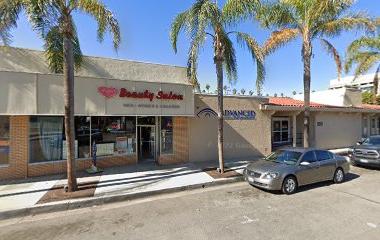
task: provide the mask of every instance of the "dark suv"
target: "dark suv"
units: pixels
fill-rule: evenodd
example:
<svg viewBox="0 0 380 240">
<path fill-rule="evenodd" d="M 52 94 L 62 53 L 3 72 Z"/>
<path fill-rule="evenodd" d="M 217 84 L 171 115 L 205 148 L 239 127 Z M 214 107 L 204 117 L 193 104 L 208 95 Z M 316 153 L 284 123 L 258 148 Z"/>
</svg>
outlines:
<svg viewBox="0 0 380 240">
<path fill-rule="evenodd" d="M 358 165 L 369 166 L 380 167 L 380 136 L 372 136 L 367 138 L 362 141 L 358 142 L 358 145 L 353 147 L 351 152 L 350 155 L 351 159 L 351 163 L 354 165 Z"/>
</svg>

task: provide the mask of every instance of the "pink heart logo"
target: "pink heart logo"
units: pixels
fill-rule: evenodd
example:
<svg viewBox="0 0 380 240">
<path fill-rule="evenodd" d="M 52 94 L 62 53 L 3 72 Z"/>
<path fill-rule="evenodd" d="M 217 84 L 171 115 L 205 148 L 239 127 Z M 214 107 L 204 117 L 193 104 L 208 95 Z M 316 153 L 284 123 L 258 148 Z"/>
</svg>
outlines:
<svg viewBox="0 0 380 240">
<path fill-rule="evenodd" d="M 116 88 L 110 87 L 106 87 L 102 86 L 104 87 L 98 87 L 98 92 L 102 95 L 107 98 L 111 98 L 117 95 L 118 91 Z"/>
</svg>

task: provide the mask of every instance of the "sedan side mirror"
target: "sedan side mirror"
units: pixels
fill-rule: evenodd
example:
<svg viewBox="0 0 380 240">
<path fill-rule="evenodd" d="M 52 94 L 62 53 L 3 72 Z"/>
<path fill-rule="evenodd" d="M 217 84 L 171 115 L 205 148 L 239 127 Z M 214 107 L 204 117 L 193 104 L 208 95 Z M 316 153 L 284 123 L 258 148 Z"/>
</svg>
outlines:
<svg viewBox="0 0 380 240">
<path fill-rule="evenodd" d="M 299 164 L 302 166 L 308 166 L 311 164 L 309 162 L 305 161 L 304 161 Z"/>
</svg>

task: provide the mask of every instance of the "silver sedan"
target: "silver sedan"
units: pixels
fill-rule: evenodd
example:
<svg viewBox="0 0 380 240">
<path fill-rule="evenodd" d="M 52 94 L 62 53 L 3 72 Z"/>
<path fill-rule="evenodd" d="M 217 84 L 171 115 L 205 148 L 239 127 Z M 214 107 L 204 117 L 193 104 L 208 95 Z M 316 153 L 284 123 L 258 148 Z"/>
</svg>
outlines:
<svg viewBox="0 0 380 240">
<path fill-rule="evenodd" d="M 316 149 L 290 148 L 274 151 L 272 154 L 267 157 L 249 164 L 244 171 L 244 177 L 251 185 L 268 190 L 280 190 L 286 194 L 291 194 L 297 191 L 299 186 L 325 181 L 332 180 L 336 183 L 340 183 L 344 181 L 346 175 L 349 171 L 349 163 L 347 159 L 341 156 L 336 155 L 329 151 Z"/>
</svg>

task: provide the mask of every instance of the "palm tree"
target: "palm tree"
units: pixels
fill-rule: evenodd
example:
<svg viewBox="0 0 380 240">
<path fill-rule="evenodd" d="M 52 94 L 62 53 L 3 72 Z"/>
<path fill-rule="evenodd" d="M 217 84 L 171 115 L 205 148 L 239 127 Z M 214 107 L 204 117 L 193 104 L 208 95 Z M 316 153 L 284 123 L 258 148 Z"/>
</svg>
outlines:
<svg viewBox="0 0 380 240">
<path fill-rule="evenodd" d="M 241 90 L 241 94 L 244 95 L 246 91 L 244 88 L 242 89 Z"/>
<path fill-rule="evenodd" d="M 358 29 L 375 30 L 374 22 L 364 13 L 350 13 L 348 11 L 355 1 L 350 0 L 281 0 L 264 5 L 258 10 L 253 7 L 256 5 L 253 0 L 242 1 L 234 0 L 229 0 L 235 4 L 231 4 L 235 17 L 246 18 L 256 14 L 257 18 L 267 27 L 272 27 L 276 28 L 265 44 L 264 51 L 266 55 L 270 53 L 294 39 L 298 37 L 302 40 L 302 48 L 301 53 L 304 66 L 303 82 L 304 86 L 304 147 L 310 147 L 309 131 L 310 119 L 310 101 L 311 63 L 313 44 L 313 40 L 320 39 L 322 43 L 335 60 L 339 74 L 341 69 L 340 60 L 336 50 L 330 42 L 322 37 L 331 37 L 338 36 L 342 31 Z M 244 2 L 237 5 L 236 2 Z"/>
<path fill-rule="evenodd" d="M 63 73 L 64 87 L 64 117 L 65 133 L 67 145 L 67 175 L 68 181 L 67 190 L 71 192 L 77 189 L 74 141 L 75 140 L 74 131 L 74 67 L 79 67 L 82 60 L 82 55 L 73 17 L 73 12 L 81 12 L 94 17 L 98 25 L 98 40 L 102 41 L 106 32 L 110 31 L 113 35 L 113 45 L 116 50 L 120 42 L 120 35 L 119 26 L 117 21 L 110 10 L 98 0 L 22 0 L 4 0 L 0 2 L 0 27 L 1 35 L 5 43 L 9 43 L 11 29 L 17 27 L 18 17 L 24 9 L 33 28 L 40 36 L 44 41 L 44 47 L 49 66 L 54 73 Z"/>
<path fill-rule="evenodd" d="M 348 72 L 352 68 L 354 64 L 356 64 L 355 75 L 355 79 L 360 75 L 364 73 L 369 71 L 371 68 L 376 67 L 376 70 L 374 76 L 374 85 L 373 89 L 372 100 L 373 104 L 376 104 L 376 100 L 378 95 L 379 77 L 380 67 L 380 35 L 373 37 L 363 37 L 359 39 L 352 42 L 348 48 L 347 53 L 347 57 L 345 67 L 345 71 Z"/>
<path fill-rule="evenodd" d="M 196 0 L 191 8 L 181 13 L 177 16 L 172 24 L 170 36 L 174 51 L 177 52 L 177 42 L 179 34 L 184 29 L 188 35 L 190 42 L 190 46 L 188 58 L 188 76 L 192 84 L 196 85 L 198 81 L 197 78 L 197 69 L 198 57 L 201 46 L 203 46 L 208 36 L 213 41 L 214 63 L 216 67 L 218 96 L 218 146 L 219 172 L 224 173 L 223 133 L 223 75 L 225 70 L 230 81 L 236 80 L 237 76 L 237 68 L 235 52 L 231 36 L 235 35 L 239 44 L 249 49 L 253 58 L 257 64 L 257 84 L 261 86 L 264 79 L 264 72 L 263 55 L 260 47 L 256 40 L 245 33 L 234 31 L 227 31 L 228 27 L 232 26 L 229 17 L 231 14 L 228 8 L 219 8 L 217 1 L 207 0 Z"/>
<path fill-rule="evenodd" d="M 207 91 L 209 94 L 210 85 L 208 84 L 207 83 L 205 87 Z"/>
</svg>

